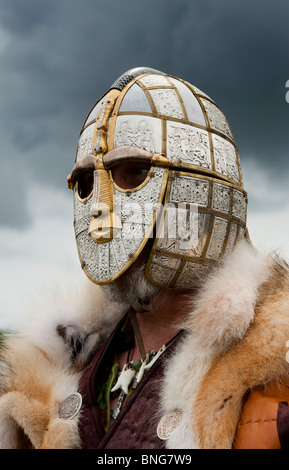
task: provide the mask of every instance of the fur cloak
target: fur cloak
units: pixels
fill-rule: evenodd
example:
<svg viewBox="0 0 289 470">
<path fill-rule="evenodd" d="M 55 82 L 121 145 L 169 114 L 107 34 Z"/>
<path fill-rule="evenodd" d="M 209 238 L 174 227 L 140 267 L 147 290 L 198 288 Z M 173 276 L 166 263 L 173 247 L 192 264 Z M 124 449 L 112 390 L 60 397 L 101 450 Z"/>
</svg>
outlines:
<svg viewBox="0 0 289 470">
<path fill-rule="evenodd" d="M 242 410 L 244 398 L 250 391 L 273 382 L 287 383 L 289 368 L 286 358 L 289 338 L 289 272 L 287 264 L 275 257 L 262 255 L 242 241 L 230 257 L 226 258 L 206 279 L 203 286 L 188 305 L 188 319 L 183 327 L 185 332 L 174 354 L 165 365 L 165 375 L 160 394 L 159 415 L 176 410 L 182 411 L 182 419 L 165 443 L 168 449 L 232 448 Z M 34 305 L 19 332 L 8 335 L 1 352 L 0 373 L 0 448 L 81 448 L 78 428 L 79 413 L 71 419 L 64 419 L 59 416 L 59 408 L 67 397 L 77 391 L 83 365 L 95 350 L 111 332 L 126 311 L 128 307 L 107 303 L 99 287 L 86 280 L 84 284 L 70 290 L 63 287 L 50 295 L 42 295 L 39 306 Z"/>
</svg>

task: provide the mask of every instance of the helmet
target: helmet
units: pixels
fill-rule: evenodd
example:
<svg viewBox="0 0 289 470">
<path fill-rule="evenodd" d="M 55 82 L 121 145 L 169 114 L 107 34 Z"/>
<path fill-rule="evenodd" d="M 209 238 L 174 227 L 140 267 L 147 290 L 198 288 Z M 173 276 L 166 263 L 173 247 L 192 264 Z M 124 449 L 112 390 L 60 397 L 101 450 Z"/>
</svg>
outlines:
<svg viewBox="0 0 289 470">
<path fill-rule="evenodd" d="M 125 272 L 137 259 L 145 246 L 150 246 L 145 271 L 147 279 L 157 286 L 184 290 L 199 286 L 210 269 L 224 256 L 230 253 L 246 232 L 247 195 L 243 188 L 238 152 L 228 123 L 222 111 L 211 98 L 190 83 L 162 72 L 148 68 L 135 68 L 122 75 L 93 107 L 85 120 L 79 137 L 74 168 L 68 178 L 68 186 L 74 190 L 74 229 L 81 265 L 88 277 L 97 284 L 109 284 Z M 144 181 L 134 187 L 122 187 L 112 174 L 118 164 L 136 162 L 149 166 Z"/>
</svg>

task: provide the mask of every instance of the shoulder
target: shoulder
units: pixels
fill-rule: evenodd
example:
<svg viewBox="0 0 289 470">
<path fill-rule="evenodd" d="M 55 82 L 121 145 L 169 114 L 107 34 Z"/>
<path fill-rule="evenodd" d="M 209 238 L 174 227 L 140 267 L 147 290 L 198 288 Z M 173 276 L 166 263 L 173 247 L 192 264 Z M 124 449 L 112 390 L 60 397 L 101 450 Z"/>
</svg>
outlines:
<svg viewBox="0 0 289 470">
<path fill-rule="evenodd" d="M 26 363 L 45 357 L 57 367 L 66 368 L 85 362 L 93 352 L 111 332 L 125 311 L 124 307 L 106 301 L 100 287 L 94 284 L 85 277 L 74 279 L 44 283 L 43 287 L 27 299 L 15 332 L 7 335 L 4 339 L 2 350 L 2 364 L 8 363 L 15 366 L 17 362 L 16 358 L 25 357 Z"/>
<path fill-rule="evenodd" d="M 258 392 L 271 383 L 280 383 L 289 376 L 289 365 L 286 359 L 287 352 L 286 345 L 289 338 L 289 272 L 287 263 L 276 256 L 265 256 L 243 243 L 211 276 L 204 288 L 198 303 L 198 308 L 192 321 L 195 333 L 200 335 L 199 343 L 210 351 L 213 359 L 207 363 L 207 369 L 201 379 L 194 402 L 194 420 L 201 448 L 231 448 L 234 438 L 244 400 L 249 391 L 256 390 L 252 396 L 260 399 Z M 265 402 L 270 401 L 267 395 Z"/>
<path fill-rule="evenodd" d="M 0 350 L 0 448 L 22 448 L 27 445 L 37 448 L 79 448 L 78 414 L 72 419 L 61 419 L 59 412 L 62 404 L 72 397 L 77 397 L 81 369 L 83 364 L 110 332 L 123 312 L 106 302 L 100 289 L 89 281 L 75 284 L 58 284 L 40 293 L 29 302 L 27 315 L 23 313 L 23 321 L 17 332 L 6 335 Z"/>
<path fill-rule="evenodd" d="M 257 388 L 251 391 L 246 398 L 236 432 L 233 448 L 238 449 L 284 449 L 289 448 L 289 387 L 286 383 L 272 382 L 271 384 Z"/>
</svg>

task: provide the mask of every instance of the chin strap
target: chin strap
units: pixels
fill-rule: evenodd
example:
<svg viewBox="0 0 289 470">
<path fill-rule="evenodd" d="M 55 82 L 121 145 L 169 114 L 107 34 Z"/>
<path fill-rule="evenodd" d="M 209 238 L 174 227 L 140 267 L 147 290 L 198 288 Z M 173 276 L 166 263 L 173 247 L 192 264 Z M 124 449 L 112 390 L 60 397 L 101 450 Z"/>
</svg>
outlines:
<svg viewBox="0 0 289 470">
<path fill-rule="evenodd" d="M 133 306 L 132 306 L 129 312 L 129 316 L 134 332 L 135 336 L 141 356 L 142 360 L 144 361 L 146 357 L 146 354 L 142 338 L 140 330 L 136 317 L 136 311 Z"/>
<path fill-rule="evenodd" d="M 153 307 L 153 303 L 152 299 L 147 299 L 149 300 L 145 300 L 141 301 L 139 300 L 133 303 L 129 311 L 129 316 L 134 332 L 135 336 L 141 356 L 142 360 L 144 361 L 146 357 L 146 354 L 141 334 L 139 326 L 136 317 L 136 312 L 140 313 L 150 311 Z"/>
<path fill-rule="evenodd" d="M 139 300 L 133 303 L 131 306 L 136 312 L 141 313 L 143 312 L 152 310 L 153 306 L 153 301 L 150 299 L 146 301 L 141 301 Z"/>
</svg>

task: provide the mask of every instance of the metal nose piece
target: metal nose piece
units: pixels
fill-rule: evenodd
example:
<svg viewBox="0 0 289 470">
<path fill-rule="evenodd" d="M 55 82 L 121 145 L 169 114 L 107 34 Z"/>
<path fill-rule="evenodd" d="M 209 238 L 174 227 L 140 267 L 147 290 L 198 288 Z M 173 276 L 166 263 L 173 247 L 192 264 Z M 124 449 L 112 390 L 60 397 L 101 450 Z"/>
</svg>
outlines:
<svg viewBox="0 0 289 470">
<path fill-rule="evenodd" d="M 111 240 L 122 226 L 119 215 L 114 211 L 113 198 L 113 190 L 108 171 L 104 169 L 99 169 L 97 172 L 97 193 L 95 194 L 95 198 L 92 204 L 91 211 L 92 219 L 89 226 L 88 232 L 92 239 L 97 243 L 105 243 Z"/>
<path fill-rule="evenodd" d="M 94 193 L 94 199 L 92 203 L 91 214 L 92 218 L 89 227 L 88 232 L 92 239 L 97 243 L 105 243 L 113 239 L 116 233 L 121 227 L 121 222 L 119 216 L 114 212 L 113 187 L 109 172 L 105 168 L 103 164 L 103 156 L 107 151 L 107 134 L 110 115 L 114 107 L 115 103 L 120 91 L 112 89 L 104 100 L 99 110 L 94 130 L 93 145 L 94 152 L 96 157 L 95 168 L 97 172 L 97 189 Z"/>
<path fill-rule="evenodd" d="M 97 218 L 108 212 L 110 212 L 110 207 L 106 204 L 102 202 L 98 201 L 94 201 L 91 208 L 90 213 L 93 217 Z"/>
<path fill-rule="evenodd" d="M 118 215 L 114 212 L 109 211 L 107 212 L 103 212 L 96 217 L 93 216 L 89 226 L 88 232 L 92 239 L 97 243 L 105 243 L 111 240 L 116 234 L 118 230 L 122 227 L 120 219 Z"/>
</svg>

